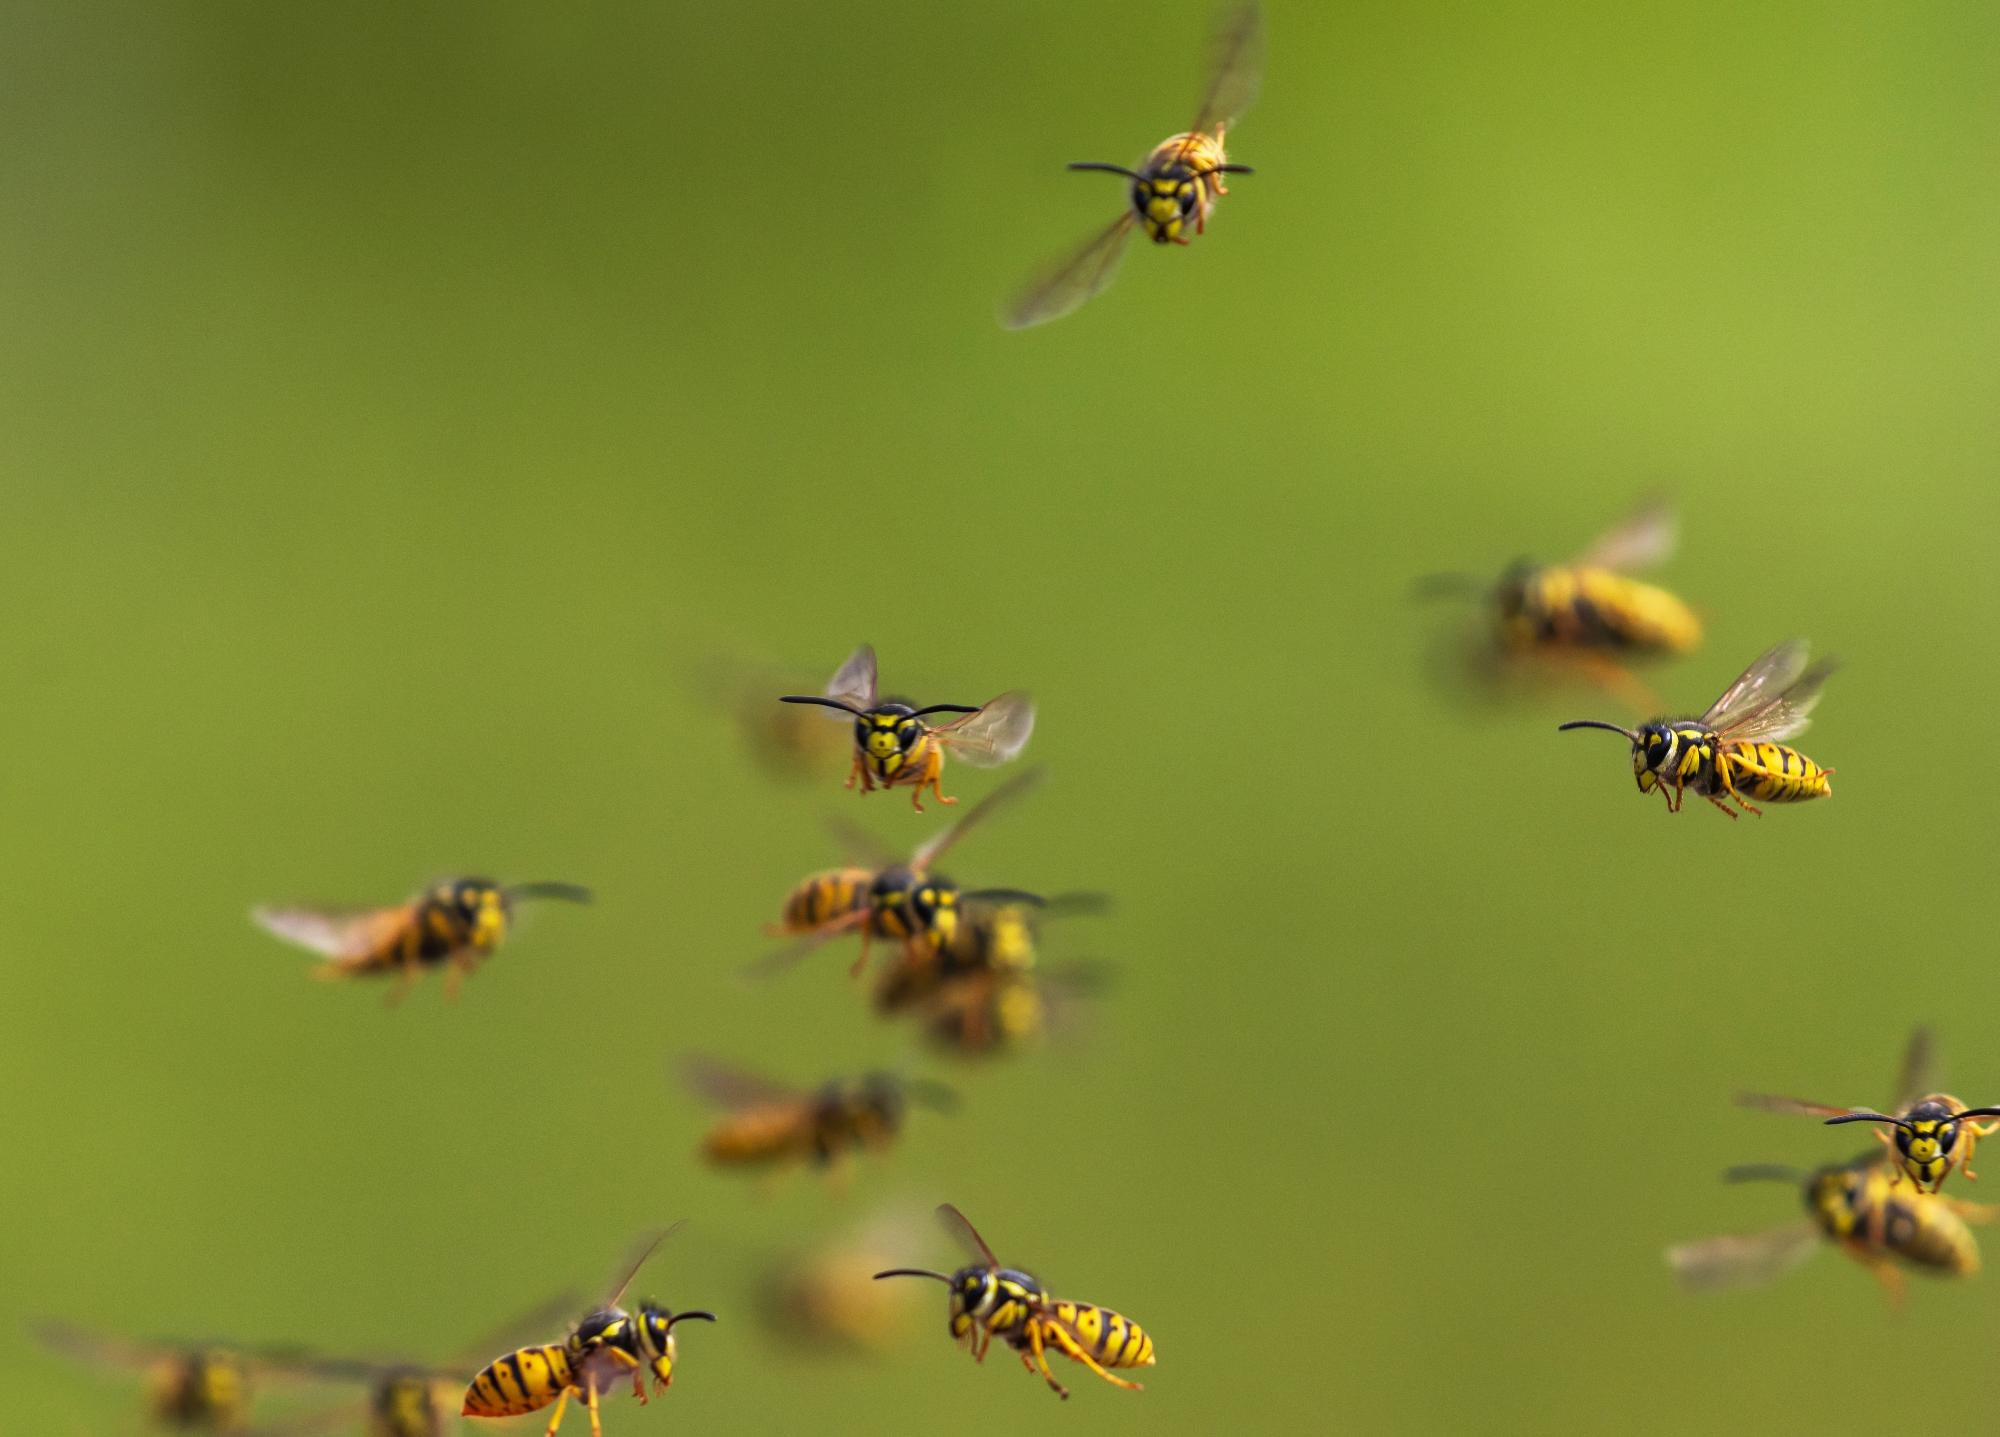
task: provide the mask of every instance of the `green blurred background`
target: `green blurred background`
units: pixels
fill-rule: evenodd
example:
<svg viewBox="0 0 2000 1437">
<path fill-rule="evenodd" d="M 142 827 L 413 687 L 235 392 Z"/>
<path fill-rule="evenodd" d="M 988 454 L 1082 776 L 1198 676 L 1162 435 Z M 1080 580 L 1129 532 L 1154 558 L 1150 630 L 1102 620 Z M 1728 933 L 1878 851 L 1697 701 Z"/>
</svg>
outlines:
<svg viewBox="0 0 2000 1437">
<path fill-rule="evenodd" d="M 1831 1251 L 1773 1290 L 1701 1300 L 1673 1290 L 1665 1243 L 1790 1220 L 1792 1193 L 1716 1182 L 1726 1163 L 1834 1159 L 1857 1140 L 1729 1106 L 1740 1085 L 1880 1104 L 1910 1023 L 1939 1023 L 1951 1090 L 1998 1101 L 1985 713 L 2000 693 L 1992 665 L 1999 15 L 1990 5 L 1271 5 L 1268 78 L 1231 152 L 1254 166 L 1191 250 L 1134 252 L 1109 293 L 1051 328 L 1003 334 L 994 301 L 1118 211 L 1119 186 L 1063 162 L 1132 159 L 1189 119 L 1203 76 L 1205 4 L 276 6 L 8 5 L 0 67 L 0 301 L 11 357 L 0 382 L 5 994 L 0 1343 L 12 1431 L 132 1432 L 135 1386 L 39 1355 L 21 1324 L 50 1313 L 130 1334 L 218 1335 L 438 1358 L 555 1289 L 597 1286 L 638 1230 L 693 1219 L 641 1286 L 725 1319 L 688 1332 L 669 1399 L 606 1409 L 612 1437 L 664 1430 L 1002 1433 L 1053 1419 L 1103 1432 L 1753 1430 L 1982 1420 L 1949 1362 L 1992 1338 L 1993 1283 L 1919 1283 L 1902 1317 Z M 831 859 L 823 818 L 855 816 L 901 847 L 933 830 L 902 800 L 772 784 L 741 750 L 709 664 L 720 654 L 817 681 L 867 638 L 893 687 L 969 702 L 1018 685 L 1038 694 L 1044 791 L 963 850 L 963 879 L 1116 893 L 1116 915 L 1050 932 L 1051 954 L 1115 959 L 1120 980 L 1069 1047 L 952 1075 L 967 1099 L 837 1194 L 802 1178 L 767 1196 L 691 1161 L 706 1113 L 668 1078 L 670 1055 L 700 1046 L 800 1081 L 911 1054 L 828 957 L 758 991 L 735 979 L 791 882 Z M 1462 615 L 1406 601 L 1412 575 L 1573 553 L 1647 489 L 1683 502 L 1684 551 L 1665 576 L 1710 618 L 1705 650 L 1648 678 L 1695 710 L 1768 643 L 1798 632 L 1846 658 L 1805 748 L 1840 771 L 1837 800 L 1737 823 L 1640 799 L 1611 739 L 1555 735 L 1556 719 L 1630 716 L 1595 698 L 1481 709 L 1430 681 L 1429 657 Z M 759 1335 L 748 1313 L 760 1253 L 948 1197 L 1062 1293 L 1123 1307 L 1156 1333 L 1162 1362 L 1133 1397 L 1075 1370 L 1066 1410 L 1004 1358 L 977 1370 L 944 1337 L 942 1293 L 910 1283 L 907 1326 L 885 1360 L 803 1363 Z M 592 882 L 597 908 L 543 910 L 449 1008 L 434 981 L 388 1012 L 375 986 L 322 986 L 243 915 L 269 898 L 390 899 L 452 871 Z M 952 1260 L 922 1223 L 908 1261 Z M 1925 1406 L 1886 1374 L 1923 1363 Z"/>
</svg>

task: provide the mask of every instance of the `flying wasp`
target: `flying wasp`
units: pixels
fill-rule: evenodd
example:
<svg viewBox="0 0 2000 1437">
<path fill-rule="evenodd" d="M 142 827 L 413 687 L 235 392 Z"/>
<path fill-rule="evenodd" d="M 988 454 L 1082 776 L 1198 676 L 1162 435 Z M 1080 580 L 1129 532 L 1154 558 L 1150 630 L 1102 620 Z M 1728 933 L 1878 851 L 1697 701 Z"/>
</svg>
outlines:
<svg viewBox="0 0 2000 1437">
<path fill-rule="evenodd" d="M 1755 661 L 1698 720 L 1658 718 L 1635 730 L 1596 720 L 1565 722 L 1558 731 L 1592 728 L 1617 732 L 1632 744 L 1632 765 L 1640 792 L 1660 791 L 1670 812 L 1679 812 L 1685 791 L 1692 789 L 1733 819 L 1738 815 L 1724 802 L 1725 796 L 1755 816 L 1762 812 L 1750 799 L 1768 803 L 1796 802 L 1829 795 L 1833 769 L 1823 768 L 1781 741 L 1803 732 L 1833 665 L 1829 661 L 1807 669 L 1808 645 L 1796 639 L 1774 647 Z"/>
<path fill-rule="evenodd" d="M 938 1207 L 939 1217 L 976 1260 L 950 1275 L 926 1269 L 894 1268 L 874 1274 L 877 1280 L 905 1275 L 939 1280 L 950 1288 L 949 1328 L 954 1339 L 968 1346 L 981 1363 L 995 1336 L 1012 1345 L 1030 1373 L 1037 1371 L 1058 1395 L 1066 1400 L 1070 1393 L 1049 1370 L 1045 1350 L 1055 1348 L 1117 1387 L 1140 1390 L 1140 1383 L 1115 1376 L 1111 1370 L 1155 1365 L 1153 1340 L 1138 1325 L 1108 1308 L 1052 1299 L 1035 1278 L 1022 1271 L 1004 1267 L 958 1208 L 948 1203 Z"/>
<path fill-rule="evenodd" d="M 854 757 L 845 787 L 853 788 L 858 780 L 864 795 L 877 788 L 912 787 L 913 808 L 922 813 L 921 794 L 928 785 L 939 802 L 949 805 L 959 800 L 941 794 L 941 780 L 947 748 L 974 767 L 995 767 L 1012 760 L 1024 749 L 1032 733 L 1036 711 L 1027 693 L 1007 692 L 980 706 L 937 704 L 919 708 L 898 700 L 882 700 L 878 694 L 876 657 L 871 645 L 863 645 L 836 671 L 822 696 L 786 695 L 780 702 L 822 706 L 854 717 Z M 951 723 L 933 726 L 923 720 L 939 712 L 964 715 Z"/>
<path fill-rule="evenodd" d="M 964 905 L 1013 895 L 1014 890 L 963 890 L 935 869 L 938 860 L 976 826 L 1029 790 L 1039 780 L 1039 770 L 1031 770 L 1002 785 L 913 852 L 907 862 L 893 861 L 865 836 L 842 829 L 841 835 L 852 848 L 866 851 L 876 866 L 828 870 L 807 877 L 786 897 L 781 922 L 766 930 L 769 937 L 792 935 L 795 941 L 751 966 L 752 976 L 767 976 L 798 961 L 829 940 L 852 933 L 860 935 L 861 949 L 850 971 L 857 976 L 866 968 L 873 939 L 898 940 L 907 953 L 933 952 L 954 939 Z"/>
<path fill-rule="evenodd" d="M 1952 1095 L 1928 1091 L 1934 1060 L 1930 1030 L 1920 1027 L 1914 1031 L 1905 1053 L 1891 1114 L 1864 1108 L 1845 1108 L 1762 1094 L 1739 1094 L 1738 1103 L 1771 1111 L 1819 1116 L 1830 1126 L 1864 1121 L 1890 1125 L 1876 1135 L 1895 1152 L 1897 1163 L 1891 1175 L 1905 1175 L 1922 1191 L 1937 1193 L 1955 1166 L 1961 1168 L 1968 1180 L 1977 1180 L 1969 1165 L 1979 1139 L 2000 1132 L 2000 1124 L 1969 1121 L 1978 1118 L 2000 1118 L 2000 1107 L 1969 1108 Z"/>
<path fill-rule="evenodd" d="M 388 997 L 392 1005 L 401 999 L 424 967 L 448 964 L 447 998 L 455 997 L 465 977 L 497 949 L 508 933 L 514 904 L 520 900 L 549 899 L 588 904 L 591 890 L 569 883 L 539 882 L 503 887 L 483 877 L 446 880 L 401 904 L 389 908 L 260 907 L 252 911 L 253 920 L 272 934 L 331 959 L 314 972 L 323 980 L 395 973 L 402 979 Z"/>
<path fill-rule="evenodd" d="M 1900 1188 L 1894 1175 L 1873 1151 L 1849 1163 L 1823 1167 L 1809 1172 L 1779 1165 L 1754 1165 L 1728 1169 L 1725 1182 L 1779 1181 L 1799 1184 L 1808 1216 L 1807 1220 L 1754 1234 L 1717 1237 L 1669 1248 L 1666 1258 L 1682 1285 L 1697 1290 L 1766 1283 L 1784 1274 L 1808 1257 L 1821 1238 L 1831 1241 L 1874 1274 L 1894 1304 L 1903 1301 L 1905 1267 L 1950 1276 L 1969 1276 L 1981 1267 L 1978 1246 L 1968 1224 L 1991 1222 L 2000 1209 Z"/>
<path fill-rule="evenodd" d="M 804 1162 L 827 1168 L 851 1152 L 885 1149 L 897 1138 L 911 1102 L 945 1114 L 956 1110 L 957 1094 L 944 1084 L 875 1071 L 856 1079 L 833 1079 L 813 1091 L 795 1089 L 704 1056 L 692 1056 L 683 1063 L 687 1081 L 700 1095 L 731 1110 L 704 1138 L 702 1152 L 709 1163 L 724 1167 L 771 1166 Z"/>
<path fill-rule="evenodd" d="M 1678 525 L 1672 508 L 1660 500 L 1645 502 L 1573 560 L 1555 565 L 1518 560 L 1496 582 L 1465 574 L 1433 575 L 1417 583 L 1418 596 L 1464 595 L 1482 598 L 1491 608 L 1491 641 L 1478 657 L 1482 660 L 1535 660 L 1571 667 L 1615 694 L 1650 703 L 1651 699 L 1620 663 L 1621 658 L 1684 654 L 1698 646 L 1703 626 L 1691 608 L 1673 593 L 1630 577 L 1630 573 L 1663 562 L 1675 549 Z"/>
<path fill-rule="evenodd" d="M 1227 193 L 1222 177 L 1229 173 L 1251 174 L 1250 166 L 1228 162 L 1224 142 L 1226 132 L 1254 100 L 1261 78 L 1263 42 L 1262 11 L 1252 2 L 1229 13 L 1217 31 L 1209 87 L 1189 131 L 1161 141 L 1134 169 L 1103 162 L 1072 162 L 1069 170 L 1110 172 L 1130 180 L 1130 209 L 1081 248 L 1034 279 L 999 315 L 1004 328 L 1021 330 L 1071 313 L 1110 284 L 1136 224 L 1157 244 L 1190 244 L 1192 234 L 1202 234 L 1218 197 Z"/>
<path fill-rule="evenodd" d="M 648 1299 L 630 1313 L 620 1304 L 633 1279 L 659 1246 L 684 1224 L 678 1222 L 651 1240 L 603 1304 L 580 1319 L 563 1342 L 523 1347 L 498 1358 L 474 1377 L 463 1395 L 462 1416 L 492 1418 L 521 1415 L 557 1403 L 546 1434 L 555 1437 L 572 1394 L 579 1394 L 589 1413 L 593 1437 L 601 1437 L 600 1397 L 629 1375 L 633 1394 L 643 1404 L 648 1401 L 645 1378 L 650 1371 L 656 1393 L 671 1386 L 675 1356 L 674 1326 L 685 1320 L 717 1321 L 713 1313 L 701 1310 L 676 1313 Z"/>
</svg>

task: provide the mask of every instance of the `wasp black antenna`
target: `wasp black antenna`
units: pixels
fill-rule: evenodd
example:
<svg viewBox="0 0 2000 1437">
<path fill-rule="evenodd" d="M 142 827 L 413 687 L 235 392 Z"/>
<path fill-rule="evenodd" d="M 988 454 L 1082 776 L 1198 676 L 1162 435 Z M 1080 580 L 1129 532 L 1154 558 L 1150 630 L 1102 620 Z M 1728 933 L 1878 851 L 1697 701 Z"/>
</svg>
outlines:
<svg viewBox="0 0 2000 1437">
<path fill-rule="evenodd" d="M 789 695 L 780 697 L 780 702 L 795 704 L 817 705 L 842 711 L 858 717 L 864 715 L 864 711 L 848 703 L 820 696 L 805 696 Z"/>
<path fill-rule="evenodd" d="M 932 1278 L 951 1285 L 953 1280 L 950 1276 L 927 1269 L 903 1268 L 896 1268 L 878 1272 L 873 1275 L 874 1281 L 892 1277 L 917 1277 Z"/>
<path fill-rule="evenodd" d="M 1608 722 L 1591 720 L 1569 722 L 1559 725 L 1558 731 L 1592 728 L 1605 730 L 1620 734 L 1635 745 L 1641 741 L 1638 732 Z"/>
<path fill-rule="evenodd" d="M 1090 171 L 1114 173 L 1138 182 L 1143 182 L 1147 178 L 1138 172 L 1123 166 L 1102 162 L 1072 162 L 1066 167 L 1072 171 Z"/>
</svg>

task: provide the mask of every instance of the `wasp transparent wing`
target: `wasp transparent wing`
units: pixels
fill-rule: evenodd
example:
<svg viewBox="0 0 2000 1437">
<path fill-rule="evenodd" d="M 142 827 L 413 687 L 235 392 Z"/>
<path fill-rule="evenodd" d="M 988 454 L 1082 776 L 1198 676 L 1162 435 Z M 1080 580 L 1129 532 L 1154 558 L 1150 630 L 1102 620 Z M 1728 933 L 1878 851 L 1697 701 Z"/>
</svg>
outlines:
<svg viewBox="0 0 2000 1437">
<path fill-rule="evenodd" d="M 1040 781 L 1041 769 L 1031 769 L 997 788 L 947 828 L 919 847 L 913 855 L 910 867 L 918 874 L 929 873 L 939 859 L 978 825 L 1020 798 Z"/>
<path fill-rule="evenodd" d="M 967 1253 L 975 1257 L 997 1271 L 1002 1265 L 969 1220 L 953 1204 L 943 1203 L 935 1210 L 943 1227 Z"/>
<path fill-rule="evenodd" d="M 297 906 L 268 906 L 252 909 L 252 920 L 273 935 L 314 952 L 333 958 L 350 958 L 373 952 L 412 920 L 412 905 L 405 904 L 392 908 L 340 908 Z"/>
<path fill-rule="evenodd" d="M 1049 322 L 1069 314 L 1107 287 L 1115 276 L 1137 217 L 1129 210 L 1080 249 L 1042 272 L 999 312 L 999 321 L 1004 329 L 1019 330 Z"/>
<path fill-rule="evenodd" d="M 1209 85 L 1191 130 L 1201 133 L 1234 124 L 1255 100 L 1261 84 L 1265 36 L 1261 6 L 1249 2 L 1230 12 L 1218 28 L 1213 43 Z"/>
<path fill-rule="evenodd" d="M 1838 667 L 1832 661 L 1823 661 L 1795 680 L 1789 688 L 1726 727 L 1718 727 L 1718 735 L 1727 740 L 1746 742 L 1762 741 L 1781 742 L 1795 737 L 1809 727 L 1811 712 L 1819 701 L 1825 681 Z"/>
<path fill-rule="evenodd" d="M 1899 1068 L 1894 1096 L 1894 1112 L 1904 1113 L 1919 1100 L 1933 1091 L 1936 1074 L 1936 1048 L 1932 1031 L 1926 1026 L 1919 1026 L 1912 1031 Z"/>
<path fill-rule="evenodd" d="M 1577 566 L 1629 572 L 1655 566 L 1671 556 L 1677 544 L 1678 522 L 1673 507 L 1663 500 L 1652 500 L 1643 504 L 1618 525 L 1600 537 L 1576 561 Z"/>
<path fill-rule="evenodd" d="M 1819 1240 L 1819 1232 L 1809 1220 L 1755 1234 L 1718 1237 L 1670 1247 L 1664 1255 L 1679 1284 L 1689 1290 L 1704 1291 L 1766 1284 L 1791 1271 L 1812 1254 Z"/>
<path fill-rule="evenodd" d="M 1735 1100 L 1738 1105 L 1775 1113 L 1826 1118 L 1850 1116 L 1860 1111 L 1854 1108 L 1820 1104 L 1783 1096 L 1754 1093 L 1739 1093 Z"/>
<path fill-rule="evenodd" d="M 804 1095 L 799 1090 L 704 1054 L 690 1054 L 680 1064 L 684 1080 L 692 1091 L 710 1103 L 725 1108 L 740 1108 L 802 1101 Z"/>
<path fill-rule="evenodd" d="M 872 645 L 863 644 L 846 660 L 829 681 L 824 691 L 826 698 L 862 711 L 874 708 L 877 702 L 877 661 Z"/>
<path fill-rule="evenodd" d="M 936 738 L 950 747 L 953 756 L 975 767 L 995 767 L 1012 760 L 1025 748 L 1032 734 L 1035 720 L 1035 709 L 1031 696 L 1021 692 L 1009 692 L 995 698 L 970 715 L 934 730 Z"/>
<path fill-rule="evenodd" d="M 1791 640 L 1774 647 L 1758 658 L 1731 684 L 1702 717 L 1702 724 L 1718 731 L 1734 726 L 1748 716 L 1753 715 L 1791 687 L 1805 670 L 1809 647 L 1803 640 Z"/>
</svg>

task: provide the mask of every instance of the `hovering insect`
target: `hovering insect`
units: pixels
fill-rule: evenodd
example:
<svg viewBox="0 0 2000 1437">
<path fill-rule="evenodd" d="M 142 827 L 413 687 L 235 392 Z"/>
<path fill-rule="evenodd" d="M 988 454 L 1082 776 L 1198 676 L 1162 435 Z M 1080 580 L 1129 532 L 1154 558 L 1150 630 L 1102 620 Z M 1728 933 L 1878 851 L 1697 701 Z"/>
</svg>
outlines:
<svg viewBox="0 0 2000 1437">
<path fill-rule="evenodd" d="M 770 707 L 771 692 L 798 683 L 802 677 L 775 664 L 729 655 L 715 655 L 695 667 L 691 686 L 701 703 L 713 706 L 719 699 L 744 751 L 769 778 L 790 783 L 815 782 L 850 745 L 848 735 L 823 715 L 795 706 Z"/>
<path fill-rule="evenodd" d="M 1807 644 L 1796 640 L 1778 645 L 1757 659 L 1698 720 L 1657 718 L 1635 731 L 1601 721 L 1576 721 L 1559 725 L 1559 731 L 1593 728 L 1616 732 L 1631 742 L 1633 769 L 1640 792 L 1660 791 L 1670 811 L 1678 812 L 1687 789 L 1704 797 L 1732 819 L 1738 815 L 1723 801 L 1725 796 L 1753 815 L 1762 813 L 1749 798 L 1768 803 L 1796 802 L 1829 795 L 1832 769 L 1825 769 L 1781 741 L 1803 732 L 1833 664 L 1827 661 L 1807 670 Z"/>
<path fill-rule="evenodd" d="M 1030 770 L 998 788 L 913 852 L 907 863 L 892 860 L 864 835 L 841 831 L 850 847 L 866 851 L 876 866 L 832 869 L 807 877 L 786 897 L 781 921 L 767 930 L 767 936 L 793 936 L 795 941 L 751 966 L 752 976 L 767 976 L 796 962 L 831 939 L 854 933 L 861 937 L 861 949 L 850 971 L 857 976 L 867 967 L 872 939 L 900 940 L 906 953 L 929 953 L 954 939 L 964 905 L 1011 895 L 1013 890 L 962 890 L 934 868 L 938 861 L 976 826 L 1024 794 L 1039 780 L 1039 770 Z"/>
<path fill-rule="evenodd" d="M 1263 42 L 1262 11 L 1252 2 L 1229 13 L 1217 32 L 1209 87 L 1190 129 L 1158 144 L 1135 169 L 1102 162 L 1072 162 L 1069 170 L 1111 172 L 1131 181 L 1130 209 L 1084 246 L 1034 279 L 999 315 L 1004 328 L 1021 330 L 1071 313 L 1111 283 L 1136 223 L 1156 244 L 1190 244 L 1190 234 L 1203 234 L 1217 197 L 1227 193 L 1221 176 L 1231 173 L 1251 174 L 1250 167 L 1226 160 L 1224 135 L 1254 100 L 1261 78 Z"/>
<path fill-rule="evenodd" d="M 941 777 L 947 748 L 975 767 L 994 767 L 1016 758 L 1032 735 L 1035 713 L 1031 699 L 1023 692 L 1007 692 L 980 706 L 941 704 L 917 708 L 898 700 L 883 700 L 878 697 L 876 659 L 872 646 L 864 644 L 836 671 L 823 696 L 786 695 L 782 703 L 822 706 L 848 714 L 854 718 L 854 756 L 846 787 L 853 788 L 859 779 L 862 793 L 911 785 L 913 808 L 922 813 L 921 794 L 928 785 L 940 803 L 953 804 L 958 799 L 941 794 Z M 965 716 L 941 727 L 924 723 L 926 716 L 951 712 Z"/>
<path fill-rule="evenodd" d="M 389 996 L 390 1003 L 400 1001 L 423 967 L 448 964 L 447 997 L 455 997 L 464 978 L 496 950 L 508 933 L 514 903 L 526 899 L 549 899 L 588 904 L 591 890 L 569 883 L 539 882 L 503 887 L 483 877 L 442 881 L 404 903 L 390 908 L 261 907 L 252 911 L 253 920 L 272 934 L 330 958 L 314 975 L 324 979 L 395 973 L 402 979 Z"/>
<path fill-rule="evenodd" d="M 995 1336 L 1012 1346 L 1030 1372 L 1038 1371 L 1059 1396 L 1067 1400 L 1070 1392 L 1050 1372 L 1044 1349 L 1055 1348 L 1116 1386 L 1138 1391 L 1142 1384 L 1115 1376 L 1110 1370 L 1155 1365 L 1154 1342 L 1137 1324 L 1106 1308 L 1052 1299 L 1035 1278 L 1019 1270 L 1004 1268 L 959 1209 L 947 1203 L 938 1208 L 940 1218 L 977 1260 L 951 1275 L 925 1269 L 895 1268 L 876 1273 L 876 1279 L 911 1275 L 939 1280 L 950 1288 L 950 1332 L 981 1361 Z"/>
<path fill-rule="evenodd" d="M 759 1267 L 754 1314 L 764 1332 L 803 1355 L 880 1357 L 899 1345 L 908 1328 L 911 1315 L 900 1291 L 870 1281 L 871 1275 L 895 1260 L 895 1253 L 907 1249 L 918 1227 L 917 1214 L 896 1205 L 876 1210 L 866 1220 L 834 1236 L 787 1252 L 774 1254 Z"/>
<path fill-rule="evenodd" d="M 1967 1223 L 1989 1223 L 2000 1210 L 1899 1187 L 1893 1174 L 1873 1151 L 1853 1161 L 1808 1172 L 1778 1165 L 1754 1165 L 1730 1169 L 1723 1177 L 1730 1182 L 1770 1180 L 1797 1183 L 1801 1188 L 1809 1220 L 1758 1233 L 1707 1239 L 1670 1248 L 1665 1256 L 1680 1282 L 1693 1290 L 1760 1284 L 1784 1274 L 1810 1254 L 1819 1238 L 1830 1240 L 1874 1274 L 1893 1302 L 1900 1304 L 1904 1294 L 1903 1267 L 1950 1276 L 1969 1276 L 1980 1268 L 1979 1248 Z"/>
<path fill-rule="evenodd" d="M 957 1095 L 944 1084 L 875 1071 L 856 1079 L 832 1079 L 813 1092 L 791 1088 L 708 1057 L 694 1056 L 684 1062 L 686 1078 L 699 1095 L 733 1110 L 705 1136 L 702 1152 L 710 1164 L 729 1167 L 775 1165 L 805 1162 L 825 1168 L 852 1151 L 885 1149 L 896 1139 L 911 1101 L 945 1114 L 956 1110 Z"/>
<path fill-rule="evenodd" d="M 146 1376 L 148 1412 L 157 1424 L 178 1429 L 219 1434 L 250 1433 L 249 1411 L 253 1387 L 268 1378 L 287 1376 L 292 1354 L 283 1350 L 134 1341 L 49 1321 L 34 1328 L 38 1340 L 53 1351 L 100 1366 L 140 1372 Z"/>
<path fill-rule="evenodd" d="M 1846 1108 L 1763 1094 L 1740 1094 L 1738 1103 L 1771 1111 L 1819 1116 L 1830 1126 L 1856 1122 L 1875 1122 L 1891 1125 L 1876 1135 L 1895 1151 L 1897 1162 L 1891 1177 L 1906 1175 L 1920 1190 L 1936 1193 L 1955 1166 L 1962 1168 L 1968 1180 L 1977 1180 L 1969 1165 L 1979 1139 L 2000 1132 L 2000 1123 L 1978 1123 L 1968 1119 L 2000 1117 L 2000 1107 L 1969 1108 L 1953 1095 L 1926 1091 L 1931 1083 L 1933 1048 L 1930 1031 L 1920 1027 L 1913 1032 L 1904 1058 L 1892 1114 L 1864 1108 Z"/>
<path fill-rule="evenodd" d="M 601 1306 L 584 1316 L 563 1342 L 524 1347 L 496 1359 L 472 1379 L 464 1394 L 462 1416 L 490 1418 L 518 1416 L 557 1403 L 546 1434 L 555 1437 L 571 1395 L 579 1393 L 589 1413 L 593 1437 L 601 1437 L 599 1398 L 629 1375 L 633 1394 L 642 1404 L 648 1401 L 645 1378 L 649 1370 L 657 1393 L 671 1386 L 675 1356 L 674 1326 L 685 1320 L 717 1321 L 713 1313 L 701 1310 L 676 1313 L 648 1299 L 630 1313 L 620 1305 L 628 1286 L 658 1247 L 684 1224 L 676 1223 L 650 1242 Z"/>
</svg>

